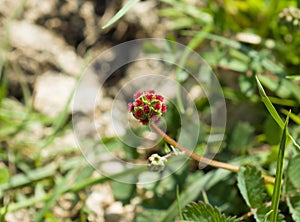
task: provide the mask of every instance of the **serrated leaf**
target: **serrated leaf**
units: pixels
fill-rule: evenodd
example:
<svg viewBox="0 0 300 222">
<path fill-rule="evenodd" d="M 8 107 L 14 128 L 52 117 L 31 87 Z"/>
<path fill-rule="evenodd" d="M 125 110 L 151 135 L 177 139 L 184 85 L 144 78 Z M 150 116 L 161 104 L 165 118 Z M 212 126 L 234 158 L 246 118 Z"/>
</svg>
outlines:
<svg viewBox="0 0 300 222">
<path fill-rule="evenodd" d="M 206 204 L 200 201 L 201 202 L 195 203 L 191 203 L 184 208 L 183 213 L 184 220 L 191 221 L 211 222 L 239 222 L 240 220 L 231 217 L 227 217 L 223 214 L 216 208 L 215 208 L 208 204 Z"/>
<path fill-rule="evenodd" d="M 241 167 L 238 173 L 238 187 L 244 199 L 249 207 L 253 209 L 256 208 L 260 208 L 264 206 L 264 200 L 266 195 L 265 192 L 263 179 L 260 171 L 258 171 L 255 167 L 251 166 L 246 166 L 248 167 Z"/>
<path fill-rule="evenodd" d="M 299 175 L 300 165 L 300 155 L 297 155 L 289 162 L 287 170 L 287 176 L 285 184 L 285 190 L 287 197 L 287 204 L 290 212 L 295 222 L 300 222 L 300 195 L 299 191 L 300 187 L 300 179 Z"/>
<path fill-rule="evenodd" d="M 199 194 L 203 189 L 207 190 L 211 188 L 211 187 L 225 179 L 229 174 L 229 172 L 221 169 L 217 169 L 219 170 L 209 172 L 204 175 L 201 176 L 197 173 L 195 177 L 191 174 L 189 178 L 194 178 L 189 186 L 187 186 L 187 189 L 183 191 L 180 195 L 181 206 L 182 205 L 183 206 L 196 199 Z M 166 222 L 173 221 L 177 214 L 177 207 L 178 207 L 176 202 L 174 202 L 168 209 L 163 217 L 159 218 L 160 219 L 155 221 Z"/>
<path fill-rule="evenodd" d="M 300 155 L 298 155 L 292 159 L 289 163 L 288 170 L 288 177 L 291 182 L 296 189 L 300 189 L 300 179 L 299 175 L 300 169 Z"/>
<path fill-rule="evenodd" d="M 248 166 L 246 167 L 241 167 L 238 173 L 238 187 L 243 197 L 254 216 L 255 220 L 258 222 L 264 222 L 265 220 L 265 215 L 269 213 L 270 211 L 270 207 L 267 207 L 265 203 L 266 201 L 266 193 L 264 184 L 262 176 L 260 171 L 259 171 L 253 166 Z M 282 215 L 278 215 L 277 217 L 277 221 L 284 221 Z"/>
<path fill-rule="evenodd" d="M 292 213 L 292 218 L 293 218 L 295 222 L 300 222 L 300 194 L 299 196 L 293 197 L 289 197 L 287 198 L 287 202 L 291 215 Z"/>
</svg>

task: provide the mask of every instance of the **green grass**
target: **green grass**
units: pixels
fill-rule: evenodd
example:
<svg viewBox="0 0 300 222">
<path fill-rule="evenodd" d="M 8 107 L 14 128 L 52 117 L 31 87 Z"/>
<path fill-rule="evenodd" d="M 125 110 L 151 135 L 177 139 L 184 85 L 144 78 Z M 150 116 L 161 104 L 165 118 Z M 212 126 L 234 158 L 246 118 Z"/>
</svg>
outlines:
<svg viewBox="0 0 300 222">
<path fill-rule="evenodd" d="M 281 23 L 278 15 L 282 9 L 292 5 L 298 5 L 297 1 L 281 2 L 272 0 L 266 1 L 227 1 L 221 6 L 212 0 L 200 6 L 191 4 L 184 1 L 164 0 L 159 3 L 159 17 L 169 22 L 166 38 L 183 43 L 200 54 L 210 65 L 220 81 L 226 100 L 228 120 L 223 143 L 215 159 L 241 166 L 238 174 L 218 169 L 206 168 L 200 171 L 194 161 L 187 161 L 183 167 L 167 178 L 148 184 L 130 185 L 111 180 L 131 177 L 139 180 L 146 167 L 134 167 L 115 174 L 110 178 L 103 175 L 95 175 L 95 169 L 85 160 L 77 146 L 59 147 L 46 156 L 41 155 L 43 151 L 52 149 L 57 139 L 63 137 L 73 129 L 69 111 L 75 87 L 63 111 L 55 118 L 51 118 L 34 110 L 32 103 L 33 92 L 28 84 L 22 68 L 8 62 L 7 57 L 11 49 L 6 31 L 0 41 L 0 71 L 1 75 L 0 92 L 0 221 L 4 221 L 7 214 L 23 210 L 29 213 L 34 221 L 61 221 L 53 209 L 59 205 L 59 200 L 67 194 L 73 195 L 73 204 L 81 205 L 73 221 L 85 221 L 91 213 L 86 204 L 93 187 L 102 184 L 110 184 L 116 201 L 121 201 L 124 206 L 131 203 L 137 203 L 137 213 L 134 221 L 173 221 L 177 218 L 201 218 L 211 222 L 213 217 L 217 221 L 300 221 L 299 208 L 300 204 L 299 191 L 300 187 L 299 176 L 300 108 L 299 63 L 300 59 L 298 47 L 297 33 L 289 26 Z M 210 105 L 206 98 L 195 98 L 195 105 L 201 118 L 197 148 L 204 150 L 209 133 Z M 119 150 L 124 160 L 136 162 L 146 162 L 148 157 L 123 144 L 117 137 L 103 138 L 103 142 L 113 151 Z M 174 140 L 178 140 L 178 114 L 185 109 L 179 87 L 176 92 L 178 107 L 169 105 L 167 117 L 168 131 Z M 189 59 L 190 50 L 185 50 L 175 71 L 174 79 L 181 83 L 183 87 L 189 90 L 196 86 L 192 77 L 181 68 L 193 64 Z M 262 40 L 260 44 L 247 44 L 237 41 L 236 34 L 241 32 L 252 33 L 260 36 Z M 9 94 L 10 84 L 8 75 L 13 72 L 22 90 L 22 98 L 18 99 Z M 115 14 L 103 28 L 113 25 L 139 1 L 131 0 Z M 19 19 L 26 7 L 24 2 L 12 15 L 3 30 L 7 30 L 11 21 Z M 263 181 L 262 174 L 275 177 L 275 185 L 265 185 Z M 169 161 L 165 170 L 171 170 L 176 164 L 179 157 Z M 41 136 L 33 138 L 35 125 L 42 130 Z M 85 64 L 79 72 L 83 73 L 90 59 L 88 55 Z M 286 40 L 289 34 L 296 37 L 290 41 Z M 141 133 L 148 129 L 133 129 Z M 176 48 L 172 51 L 169 56 L 175 56 Z M 157 149 L 166 145 L 162 141 Z M 145 176 L 162 176 L 150 173 Z M 253 21 L 261 21 L 262 27 Z M 153 53 L 160 53 L 159 49 L 155 49 Z M 252 194 L 261 193 L 259 197 Z M 275 46 L 269 47 L 270 42 Z"/>
</svg>

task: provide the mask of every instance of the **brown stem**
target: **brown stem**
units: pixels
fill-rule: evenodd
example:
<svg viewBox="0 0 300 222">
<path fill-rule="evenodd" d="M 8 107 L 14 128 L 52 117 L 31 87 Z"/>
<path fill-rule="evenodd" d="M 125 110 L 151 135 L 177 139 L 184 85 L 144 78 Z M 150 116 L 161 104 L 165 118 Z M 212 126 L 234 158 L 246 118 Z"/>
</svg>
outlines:
<svg viewBox="0 0 300 222">
<path fill-rule="evenodd" d="M 240 167 L 236 165 L 231 164 L 213 160 L 207 158 L 197 154 L 186 148 L 182 146 L 166 134 L 154 123 L 150 123 L 151 127 L 161 136 L 162 136 L 165 141 L 176 148 L 185 153 L 193 159 L 203 164 L 207 164 L 208 165 L 216 168 L 220 168 L 231 171 L 232 172 L 238 172 Z M 265 183 L 274 184 L 275 182 L 275 178 L 269 176 L 263 175 L 263 176 Z"/>
</svg>

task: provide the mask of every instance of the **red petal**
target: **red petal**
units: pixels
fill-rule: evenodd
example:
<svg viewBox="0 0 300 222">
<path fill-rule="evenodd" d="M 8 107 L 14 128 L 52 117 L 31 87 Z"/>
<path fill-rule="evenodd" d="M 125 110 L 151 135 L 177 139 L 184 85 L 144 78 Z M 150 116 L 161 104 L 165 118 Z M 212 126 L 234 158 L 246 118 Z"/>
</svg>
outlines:
<svg viewBox="0 0 300 222">
<path fill-rule="evenodd" d="M 140 97 L 143 93 L 144 92 L 136 92 L 138 93 L 134 94 L 134 98 L 136 99 Z"/>
<path fill-rule="evenodd" d="M 162 102 L 163 102 L 164 98 L 164 97 L 160 95 L 156 95 L 156 99 Z"/>
<path fill-rule="evenodd" d="M 134 105 L 131 103 L 129 103 L 128 106 L 130 112 L 133 112 L 134 108 Z"/>
<path fill-rule="evenodd" d="M 161 110 L 163 114 L 165 114 L 167 110 L 167 107 L 164 103 L 162 106 L 162 110 Z"/>
</svg>

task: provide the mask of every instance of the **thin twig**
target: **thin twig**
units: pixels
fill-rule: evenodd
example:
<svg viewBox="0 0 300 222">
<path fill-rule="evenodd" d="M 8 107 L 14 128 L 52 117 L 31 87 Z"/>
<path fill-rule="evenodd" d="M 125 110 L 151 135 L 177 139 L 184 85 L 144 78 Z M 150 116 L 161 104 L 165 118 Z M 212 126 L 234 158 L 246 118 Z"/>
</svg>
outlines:
<svg viewBox="0 0 300 222">
<path fill-rule="evenodd" d="M 182 151 L 190 157 L 195 160 L 203 164 L 207 164 L 208 165 L 216 168 L 220 168 L 231 171 L 232 172 L 238 172 L 240 167 L 239 166 L 227 163 L 209 159 L 200 155 L 197 154 L 186 148 L 182 146 L 170 137 L 159 128 L 155 123 L 150 123 L 151 127 L 161 136 L 162 136 L 165 141 L 173 146 L 178 149 Z M 264 179 L 265 183 L 274 184 L 275 182 L 275 178 L 269 176 L 263 175 L 262 175 Z"/>
</svg>

